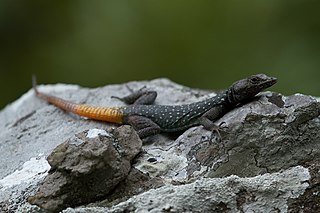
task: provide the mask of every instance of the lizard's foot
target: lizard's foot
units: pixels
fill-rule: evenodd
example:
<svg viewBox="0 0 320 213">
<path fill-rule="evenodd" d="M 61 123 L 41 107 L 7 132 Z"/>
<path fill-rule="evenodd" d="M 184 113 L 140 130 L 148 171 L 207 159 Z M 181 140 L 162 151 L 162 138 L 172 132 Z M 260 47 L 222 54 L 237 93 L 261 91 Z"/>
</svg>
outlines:
<svg viewBox="0 0 320 213">
<path fill-rule="evenodd" d="M 199 118 L 199 122 L 206 130 L 211 131 L 210 141 L 212 142 L 215 138 L 215 141 L 221 142 L 222 140 L 222 138 L 220 133 L 221 125 L 225 122 L 220 123 L 218 126 L 213 122 L 211 120 L 204 116 L 203 116 Z"/>
<path fill-rule="evenodd" d="M 219 127 L 217 126 L 213 126 L 215 127 L 212 126 L 211 130 L 210 128 L 210 135 L 202 135 L 200 141 L 201 142 L 205 142 L 209 141 L 211 143 L 218 142 L 219 144 L 222 140 L 221 133 L 220 135 Z"/>
<path fill-rule="evenodd" d="M 128 89 L 126 90 L 129 90 L 131 94 L 127 96 L 123 97 L 113 96 L 110 97 L 116 99 L 117 99 L 123 102 L 126 102 L 126 97 L 127 97 L 133 94 L 143 92 L 141 91 L 145 91 L 146 87 L 147 86 L 144 86 L 136 91 L 135 91 L 127 85 L 124 86 Z"/>
<path fill-rule="evenodd" d="M 220 142 L 222 141 L 222 137 L 220 133 L 222 130 L 222 132 L 224 131 L 223 128 L 227 128 L 228 127 L 223 127 L 223 125 L 227 123 L 224 122 L 222 122 L 218 125 L 215 125 L 215 124 L 211 126 L 211 134 L 210 141 L 212 141 L 215 137 L 219 143 Z"/>
<path fill-rule="evenodd" d="M 212 142 L 214 141 L 215 138 L 217 142 L 221 142 L 222 140 L 222 138 L 219 130 L 219 126 L 214 125 L 212 128 L 210 138 L 210 142 Z"/>
<path fill-rule="evenodd" d="M 123 97 L 115 96 L 111 96 L 111 98 L 120 100 L 121 101 L 125 103 L 126 103 L 126 100 L 125 100 L 127 96 Z M 129 90 L 131 94 L 134 93 L 134 90 L 132 89 L 127 85 L 124 86 L 128 89 L 126 90 Z M 137 91 L 143 90 L 141 89 L 145 88 L 145 86 L 140 89 Z"/>
<path fill-rule="evenodd" d="M 144 87 L 135 92 L 134 92 L 127 86 L 131 93 L 130 95 L 123 97 L 111 96 L 111 98 L 115 98 L 127 104 L 142 105 L 149 105 L 153 104 L 157 96 L 157 93 L 154 91 L 149 91 L 145 89 L 147 87 Z"/>
</svg>

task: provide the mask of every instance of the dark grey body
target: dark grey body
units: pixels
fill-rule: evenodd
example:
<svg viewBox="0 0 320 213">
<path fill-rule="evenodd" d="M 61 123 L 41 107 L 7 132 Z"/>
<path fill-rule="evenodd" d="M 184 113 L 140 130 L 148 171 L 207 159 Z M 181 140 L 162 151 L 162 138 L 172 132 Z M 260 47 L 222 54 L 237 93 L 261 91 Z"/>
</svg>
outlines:
<svg viewBox="0 0 320 213">
<path fill-rule="evenodd" d="M 124 115 L 126 115 L 125 118 L 132 115 L 143 116 L 151 120 L 159 126 L 163 132 L 172 132 L 181 131 L 193 126 L 200 125 L 201 123 L 200 117 L 207 112 L 215 108 L 218 113 L 215 114 L 216 118 L 220 117 L 231 107 L 231 103 L 228 103 L 226 92 L 215 96 L 211 98 L 206 99 L 202 101 L 189 104 L 179 105 L 133 105 L 123 108 Z"/>
<path fill-rule="evenodd" d="M 129 106 L 121 108 L 123 115 L 123 122 L 132 125 L 137 131 L 140 137 L 142 138 L 162 132 L 172 132 L 184 130 L 192 126 L 198 125 L 202 125 L 207 129 L 212 131 L 217 127 L 212 123 L 231 109 L 253 97 L 260 92 L 276 83 L 277 79 L 273 77 L 266 76 L 265 74 L 257 74 L 238 81 L 233 84 L 226 90 L 224 92 L 206 100 L 194 103 L 183 105 L 172 105 L 168 106 L 164 105 L 152 105 L 156 98 L 157 93 L 153 91 L 143 91 L 141 90 L 123 98 L 117 98 L 128 104 L 133 104 Z"/>
</svg>

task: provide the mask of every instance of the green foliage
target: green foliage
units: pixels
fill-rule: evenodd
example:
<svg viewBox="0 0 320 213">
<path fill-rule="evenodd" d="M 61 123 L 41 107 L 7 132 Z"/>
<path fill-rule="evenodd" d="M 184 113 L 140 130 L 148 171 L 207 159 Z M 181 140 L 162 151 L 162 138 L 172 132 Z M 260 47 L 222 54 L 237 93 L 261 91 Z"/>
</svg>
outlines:
<svg viewBox="0 0 320 213">
<path fill-rule="evenodd" d="M 75 1 L 3 0 L 0 4 L 0 68 L 1 72 L 0 85 L 0 108 L 16 98 L 31 87 L 31 76 L 34 72 L 38 77 L 40 83 L 71 83 L 94 87 L 133 80 L 142 80 L 165 77 L 188 86 L 209 89 L 219 89 L 227 87 L 234 81 L 255 73 L 265 73 L 278 77 L 279 81 L 273 90 L 286 94 L 299 92 L 319 96 L 320 62 L 320 14 L 318 10 L 320 1 L 282 0 L 230 1 L 152 1 L 148 0 L 136 1 L 105 1 L 101 0 L 91 1 L 79 0 Z"/>
</svg>

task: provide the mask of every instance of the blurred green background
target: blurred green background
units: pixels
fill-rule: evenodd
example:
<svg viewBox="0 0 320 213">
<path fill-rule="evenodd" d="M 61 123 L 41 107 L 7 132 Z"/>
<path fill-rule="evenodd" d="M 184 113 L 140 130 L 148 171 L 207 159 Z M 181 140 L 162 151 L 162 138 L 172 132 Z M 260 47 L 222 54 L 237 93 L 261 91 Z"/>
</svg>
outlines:
<svg viewBox="0 0 320 213">
<path fill-rule="evenodd" d="M 94 87 L 134 80 L 144 80 L 165 77 L 187 86 L 208 89 L 219 89 L 228 87 L 233 81 L 255 73 L 265 73 L 279 77 L 279 83 L 271 89 L 288 95 L 297 92 L 320 96 L 320 11 L 320 1 L 314 0 L 229 0 L 211 1 L 164 0 L 160 1 L 150 0 L 131 1 L 81 0 L 68 1 L 18 0 L 0 0 L 0 109 L 20 96 L 31 87 L 31 74 L 36 73 L 39 83 L 70 83 L 90 87 Z"/>
</svg>

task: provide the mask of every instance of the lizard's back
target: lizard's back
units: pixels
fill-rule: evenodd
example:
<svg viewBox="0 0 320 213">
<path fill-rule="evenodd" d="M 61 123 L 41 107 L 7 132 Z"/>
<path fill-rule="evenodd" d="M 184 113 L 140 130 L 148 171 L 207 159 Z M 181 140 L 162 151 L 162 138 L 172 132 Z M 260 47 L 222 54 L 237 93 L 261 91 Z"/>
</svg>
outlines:
<svg viewBox="0 0 320 213">
<path fill-rule="evenodd" d="M 184 130 L 192 126 L 199 124 L 198 119 L 200 116 L 215 106 L 221 105 L 224 101 L 225 97 L 225 94 L 221 94 L 202 101 L 189 104 L 179 105 L 133 105 L 127 106 L 122 108 L 124 116 L 124 121 L 126 118 L 126 116 L 137 115 L 147 117 L 160 126 L 161 130 L 167 132 L 172 132 Z"/>
</svg>

